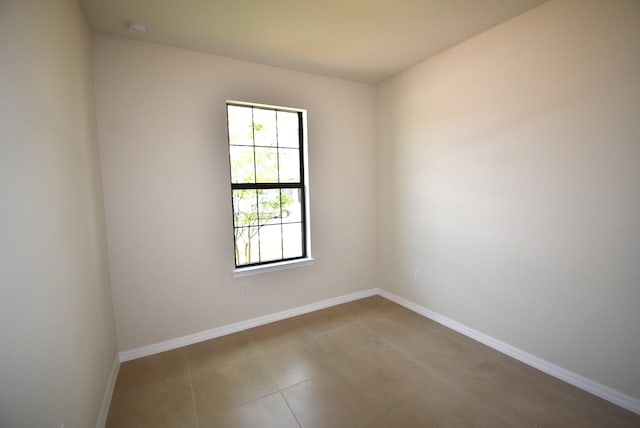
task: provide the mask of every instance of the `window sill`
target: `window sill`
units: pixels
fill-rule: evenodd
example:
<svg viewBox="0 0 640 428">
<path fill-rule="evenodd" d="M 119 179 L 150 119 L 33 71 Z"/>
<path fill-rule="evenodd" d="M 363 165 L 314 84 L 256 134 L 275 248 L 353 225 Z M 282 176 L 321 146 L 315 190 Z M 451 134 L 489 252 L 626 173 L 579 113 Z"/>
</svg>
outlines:
<svg viewBox="0 0 640 428">
<path fill-rule="evenodd" d="M 314 259 L 310 257 L 308 258 L 300 259 L 270 264 L 268 265 L 257 266 L 235 269 L 232 273 L 233 278 L 236 278 L 254 275 L 271 272 L 290 269 L 312 265 L 314 260 Z"/>
</svg>

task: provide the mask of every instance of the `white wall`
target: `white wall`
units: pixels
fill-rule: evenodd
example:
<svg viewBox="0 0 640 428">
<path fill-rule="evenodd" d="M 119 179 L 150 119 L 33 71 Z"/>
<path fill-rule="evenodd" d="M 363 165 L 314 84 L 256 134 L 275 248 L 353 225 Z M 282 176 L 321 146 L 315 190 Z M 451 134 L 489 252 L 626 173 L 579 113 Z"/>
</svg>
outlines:
<svg viewBox="0 0 640 428">
<path fill-rule="evenodd" d="M 381 286 L 403 297 L 542 358 L 636 398 L 640 398 L 640 259 L 640 2 L 632 0 L 553 0 L 420 64 L 381 85 L 378 93 L 380 193 L 379 203 Z M 420 280 L 411 279 L 415 267 L 421 271 Z"/>
<path fill-rule="evenodd" d="M 94 39 L 96 93 L 112 284 L 119 350 L 127 350 L 376 286 L 376 274 L 375 103 L 374 87 L 152 44 L 97 35 Z M 313 266 L 237 279 L 231 277 L 234 261 L 225 104 L 228 99 L 308 109 L 312 252 L 316 260 Z M 240 282 L 248 283 L 248 295 L 240 294 Z"/>
<path fill-rule="evenodd" d="M 115 332 L 110 294 L 95 122 L 89 32 L 78 4 L 74 0 L 2 1 L 0 6 L 0 427 L 59 427 L 63 422 L 67 428 L 95 426 L 107 382 L 116 354 Z"/>
</svg>

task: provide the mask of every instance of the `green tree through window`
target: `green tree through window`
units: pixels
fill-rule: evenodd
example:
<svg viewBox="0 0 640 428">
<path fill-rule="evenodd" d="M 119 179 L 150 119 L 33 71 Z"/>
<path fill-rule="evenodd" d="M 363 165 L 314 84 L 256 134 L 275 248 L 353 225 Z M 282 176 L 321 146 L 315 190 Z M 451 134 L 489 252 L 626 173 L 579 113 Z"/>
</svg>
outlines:
<svg viewBox="0 0 640 428">
<path fill-rule="evenodd" d="M 233 211 L 235 254 L 236 267 L 256 265 L 306 257 L 304 174 L 302 129 L 303 123 L 302 111 L 245 104 L 227 103 Z"/>
</svg>

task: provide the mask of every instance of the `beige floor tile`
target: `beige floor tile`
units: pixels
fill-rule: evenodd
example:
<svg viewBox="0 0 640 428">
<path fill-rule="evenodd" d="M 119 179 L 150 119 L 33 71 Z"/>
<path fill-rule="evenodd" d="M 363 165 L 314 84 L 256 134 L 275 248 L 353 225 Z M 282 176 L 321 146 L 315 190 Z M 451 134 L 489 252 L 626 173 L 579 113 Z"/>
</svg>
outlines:
<svg viewBox="0 0 640 428">
<path fill-rule="evenodd" d="M 297 318 L 291 318 L 250 329 L 245 332 L 246 335 L 250 340 L 252 344 L 258 352 L 262 352 L 273 347 L 282 346 L 297 342 L 305 339 L 311 335 L 305 330 L 300 322 Z"/>
<path fill-rule="evenodd" d="M 107 424 L 107 428 L 126 428 L 131 427 L 148 428 L 181 427 L 195 423 L 194 403 L 188 377 L 183 377 L 148 386 L 126 393 L 121 394 L 113 398 Z"/>
<path fill-rule="evenodd" d="M 491 360 L 481 362 L 472 369 L 452 379 L 451 385 L 460 391 L 471 396 L 501 416 L 514 426 L 528 426 L 538 421 L 562 402 L 566 395 L 523 374 L 515 369 Z"/>
<path fill-rule="evenodd" d="M 302 324 L 306 331 L 313 335 L 323 334 L 327 332 L 356 322 L 355 316 L 348 310 L 339 306 L 336 306 L 299 316 L 294 318 Z"/>
<path fill-rule="evenodd" d="M 551 376 L 543 372 L 483 344 L 446 327 L 440 325 L 434 328 L 436 331 L 464 344 L 477 353 L 482 354 L 491 359 L 515 369 L 527 376 L 550 387 L 551 387 L 566 395 L 573 391 L 575 387 L 561 380 Z"/>
<path fill-rule="evenodd" d="M 416 396 L 410 401 L 371 421 L 366 428 L 408 428 L 418 427 L 441 428 L 457 427 L 492 428 L 506 428 L 510 426 L 497 415 L 474 400 L 446 386 L 429 393 Z"/>
<path fill-rule="evenodd" d="M 397 310 L 401 308 L 401 306 L 391 301 L 378 295 L 358 300 L 358 302 L 364 305 L 377 310 L 382 313 L 386 313 L 391 312 Z"/>
<path fill-rule="evenodd" d="M 640 427 L 640 415 L 636 414 L 607 401 L 600 398 L 585 391 L 575 388 L 570 397 L 590 408 L 606 414 L 614 420 L 614 421 L 628 424 L 634 427 Z"/>
<path fill-rule="evenodd" d="M 124 393 L 146 386 L 163 382 L 167 380 L 186 376 L 188 372 L 186 355 L 184 349 L 178 349 L 122 363 L 120 367 L 114 393 L 116 395 Z"/>
<path fill-rule="evenodd" d="M 517 370 L 529 377 L 538 381 L 565 394 L 568 394 L 575 390 L 575 387 L 559 379 L 549 375 L 535 368 L 496 351 L 496 353 L 493 357 L 493 359 Z"/>
<path fill-rule="evenodd" d="M 402 307 L 379 296 L 374 296 L 369 298 L 358 300 L 337 306 L 347 311 L 359 320 L 361 321 L 367 319 L 382 316 L 399 310 Z"/>
<path fill-rule="evenodd" d="M 470 349 L 477 353 L 485 355 L 491 357 L 499 355 L 504 355 L 499 352 L 473 339 L 447 327 L 438 324 L 434 328 L 435 331 L 448 337 L 464 344 Z"/>
<path fill-rule="evenodd" d="M 370 419 L 382 413 L 384 409 L 381 403 L 353 385 L 335 376 L 323 375 L 311 379 L 281 391 L 297 419 L 303 428 L 351 428 L 360 426 Z"/>
<path fill-rule="evenodd" d="M 431 328 L 402 311 L 395 311 L 381 316 L 368 318 L 360 322 L 365 328 L 389 342 L 393 344 L 398 344 L 418 337 L 428 332 Z"/>
<path fill-rule="evenodd" d="M 466 344 L 435 331 L 431 331 L 415 339 L 402 343 L 398 345 L 399 349 L 412 357 L 424 366 L 437 374 L 445 380 L 463 371 L 472 367 L 481 361 L 485 359 L 484 355 L 475 351 Z"/>
<path fill-rule="evenodd" d="M 260 362 L 258 357 L 253 356 L 242 358 L 204 370 L 194 372 L 191 376 L 198 418 L 203 419 L 212 418 L 217 411 L 228 409 L 270 394 L 278 390 L 266 368 Z"/>
<path fill-rule="evenodd" d="M 211 368 L 223 363 L 229 362 L 239 358 L 254 355 L 255 351 L 248 337 L 241 333 L 235 333 L 195 344 L 185 347 L 185 351 L 189 362 L 189 366 L 192 372 L 205 369 Z"/>
<path fill-rule="evenodd" d="M 402 313 L 407 316 L 410 317 L 432 329 L 437 328 L 442 328 L 442 325 L 430 319 L 411 310 L 407 308 L 400 306 L 397 312 Z"/>
<path fill-rule="evenodd" d="M 330 354 L 337 357 L 346 356 L 365 356 L 380 352 L 391 347 L 385 341 L 358 324 L 354 324 L 334 330 L 316 337 L 317 342 Z"/>
<path fill-rule="evenodd" d="M 367 357 L 346 357 L 332 362 L 334 369 L 332 373 L 340 376 L 345 381 L 354 386 L 362 392 L 376 398 L 386 409 L 390 409 L 418 394 L 431 391 L 441 386 L 442 382 L 439 377 L 421 366 L 416 362 L 395 349 L 390 349 Z"/>
<path fill-rule="evenodd" d="M 640 427 L 640 417 L 539 371 L 381 297 L 372 297 L 289 319 L 160 354 L 121 364 L 107 424 L 111 428 L 173 427 L 178 428 L 217 427 L 315 427 L 399 427 L 501 426 L 526 427 Z"/>
<path fill-rule="evenodd" d="M 640 426 L 638 419 L 634 424 L 612 417 L 611 413 L 602 412 L 596 407 L 590 407 L 583 403 L 575 399 L 570 398 L 566 400 L 552 412 L 550 416 L 545 418 L 536 426 L 540 428 L 630 428 Z"/>
<path fill-rule="evenodd" d="M 279 392 L 267 396 L 231 409 L 227 411 L 223 411 L 218 414 L 214 418 L 200 421 L 199 428 L 253 428 L 257 427 L 264 428 L 298 428 L 299 426 L 293 414 L 285 401 Z"/>
<path fill-rule="evenodd" d="M 285 346 L 271 348 L 260 355 L 261 361 L 265 367 L 266 367 L 279 388 L 283 389 L 321 374 L 325 374 L 331 370 L 328 364 L 332 357 L 313 339 L 307 339 Z"/>
<path fill-rule="evenodd" d="M 383 313 L 369 306 L 362 304 L 360 300 L 355 301 L 336 306 L 347 313 L 356 320 L 360 321 L 368 318 L 382 315 Z"/>
</svg>

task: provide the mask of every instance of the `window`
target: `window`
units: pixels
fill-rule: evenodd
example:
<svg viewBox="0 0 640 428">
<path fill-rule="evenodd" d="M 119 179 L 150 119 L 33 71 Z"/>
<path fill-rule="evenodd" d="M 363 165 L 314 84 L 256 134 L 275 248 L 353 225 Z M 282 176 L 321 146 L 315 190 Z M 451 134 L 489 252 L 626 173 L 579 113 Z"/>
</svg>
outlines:
<svg viewBox="0 0 640 428">
<path fill-rule="evenodd" d="M 306 158 L 304 139 L 305 114 L 303 110 L 236 102 L 227 102 L 229 153 L 230 160 L 235 260 L 236 269 L 308 258 L 308 219 L 305 182 Z"/>
</svg>

